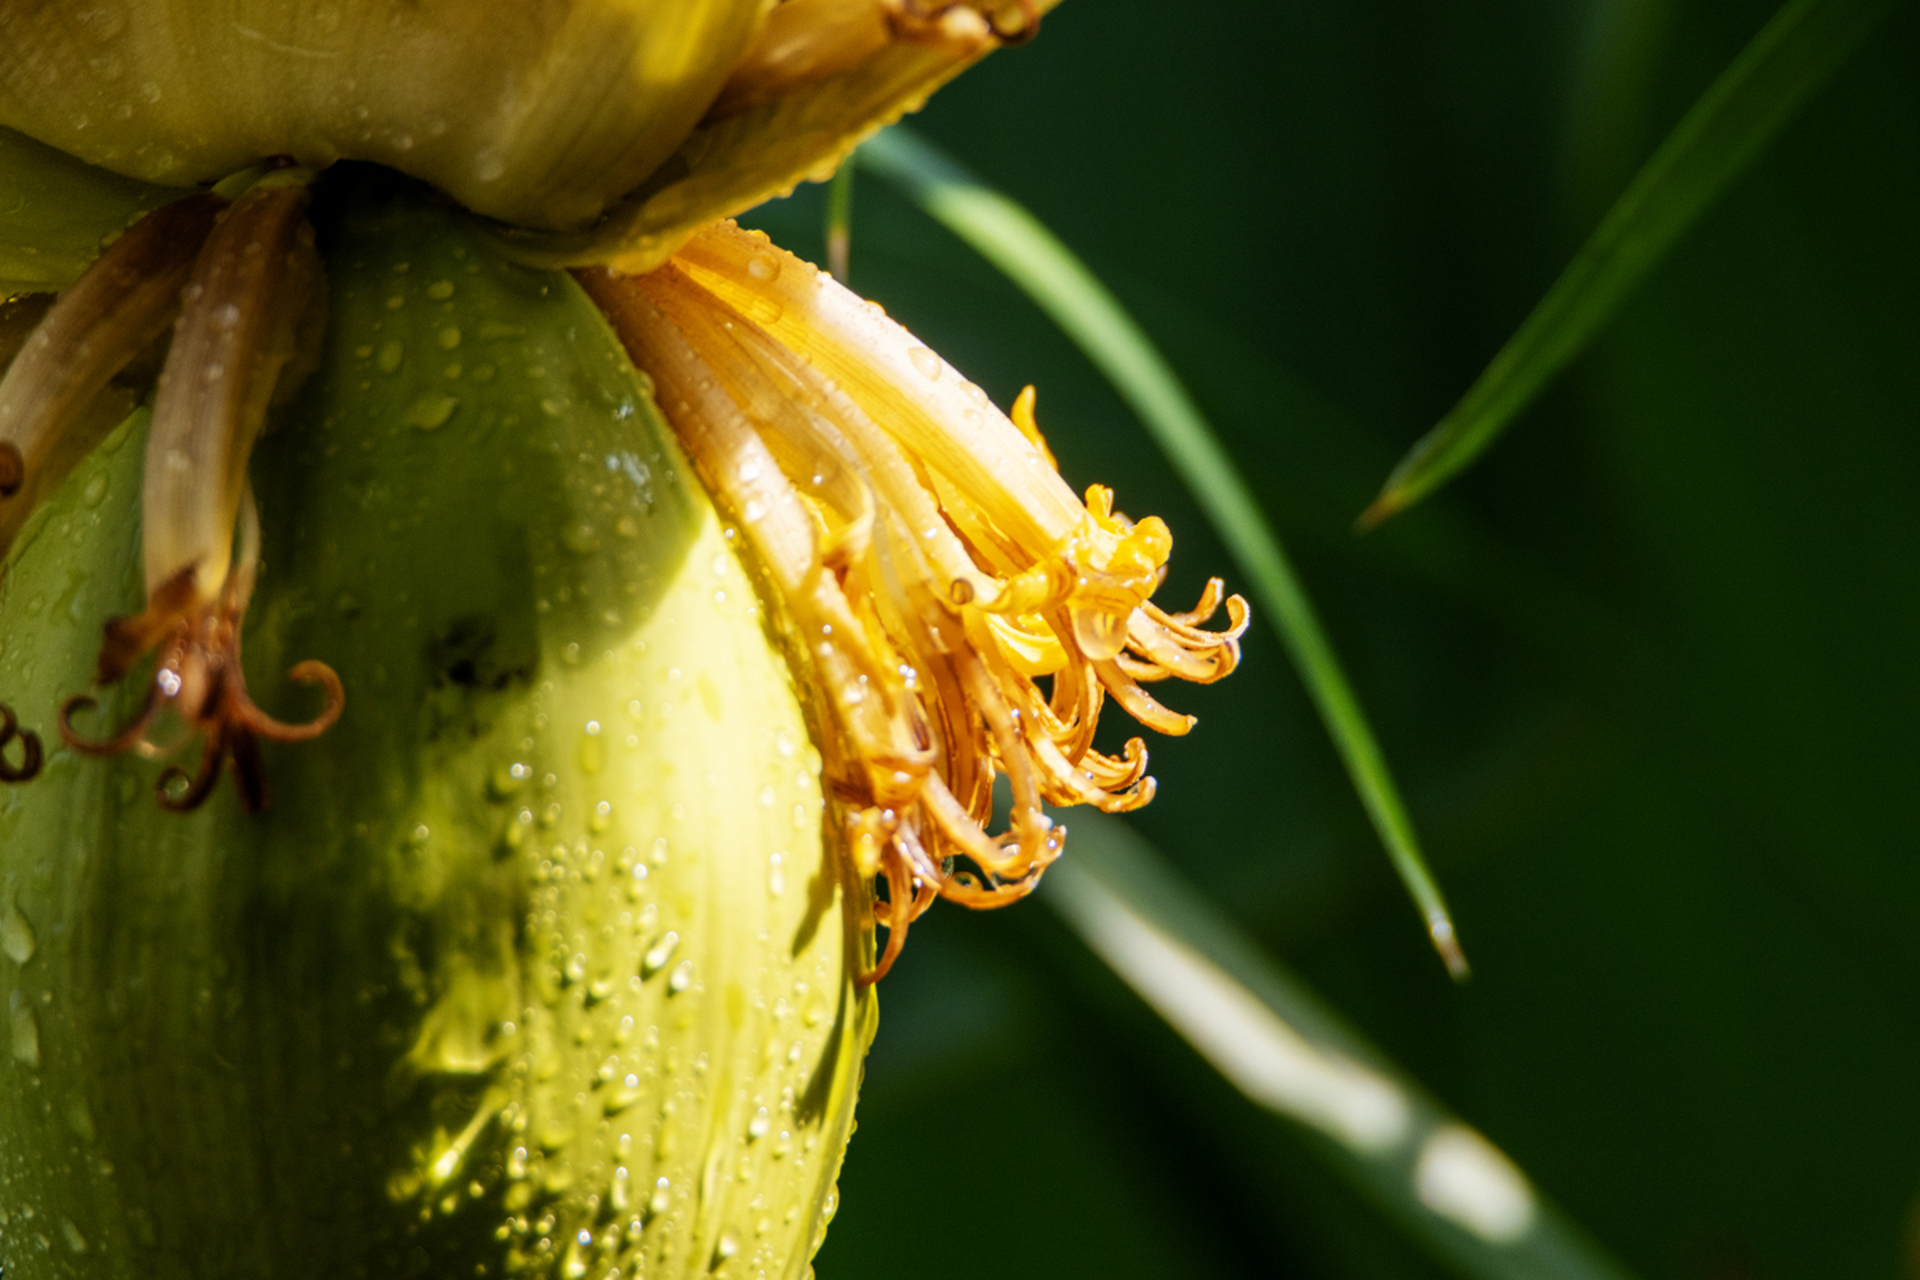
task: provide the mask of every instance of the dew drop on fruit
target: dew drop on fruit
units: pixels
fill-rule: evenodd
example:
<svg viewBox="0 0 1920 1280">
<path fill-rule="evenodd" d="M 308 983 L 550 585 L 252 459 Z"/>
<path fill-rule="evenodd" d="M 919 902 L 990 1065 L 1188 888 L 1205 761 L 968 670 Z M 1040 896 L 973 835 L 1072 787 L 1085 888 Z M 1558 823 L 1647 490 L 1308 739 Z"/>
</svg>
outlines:
<svg viewBox="0 0 1920 1280">
<path fill-rule="evenodd" d="M 649 976 L 665 965 L 679 943 L 680 939 L 677 932 L 669 931 L 643 956 L 642 975 Z"/>
<path fill-rule="evenodd" d="M 36 936 L 31 926 L 16 904 L 9 902 L 5 914 L 0 916 L 0 951 L 16 964 L 23 966 L 29 962 L 35 953 L 37 944 Z"/>
<path fill-rule="evenodd" d="M 38 1069 L 41 1059 L 40 1036 L 37 1018 L 25 993 L 15 988 L 9 995 L 10 1032 L 9 1037 L 11 1055 L 14 1060 L 31 1069 Z"/>
</svg>

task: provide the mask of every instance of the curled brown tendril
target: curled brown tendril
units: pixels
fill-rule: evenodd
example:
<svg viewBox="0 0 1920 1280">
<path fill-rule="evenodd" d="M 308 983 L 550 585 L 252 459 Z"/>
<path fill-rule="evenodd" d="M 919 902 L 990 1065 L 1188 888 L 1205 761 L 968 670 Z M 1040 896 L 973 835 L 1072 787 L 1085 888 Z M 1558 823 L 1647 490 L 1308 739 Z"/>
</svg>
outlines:
<svg viewBox="0 0 1920 1280">
<path fill-rule="evenodd" d="M 0 704 L 0 782 L 19 783 L 30 780 L 40 772 L 43 761 L 42 745 L 39 736 L 32 731 L 20 728 L 15 714 L 9 705 Z M 6 760 L 6 749 L 17 736 L 21 744 L 21 763 L 16 767 Z"/>
<path fill-rule="evenodd" d="M 326 700 L 321 712 L 305 724 L 287 724 L 261 711 L 249 697 L 241 660 L 241 625 L 246 602 L 229 589 L 218 606 L 167 622 L 169 603 L 192 596 L 187 570 L 178 587 L 162 590 L 143 615 L 109 622 L 101 659 L 101 683 L 112 683 L 149 648 L 152 634 L 162 633 L 144 704 L 132 719 L 108 739 L 83 738 L 71 725 L 74 714 L 98 705 L 93 695 L 75 695 L 62 706 L 59 719 L 60 736 L 75 750 L 93 756 L 117 755 L 133 749 L 157 755 L 167 750 L 150 744 L 146 734 L 162 710 L 172 709 L 202 740 L 200 762 L 193 773 L 172 765 L 162 773 L 155 789 L 160 806 L 179 813 L 192 810 L 204 802 L 218 781 L 222 760 L 229 760 L 247 811 L 261 811 L 270 800 L 257 740 L 295 742 L 313 739 L 336 722 L 345 702 L 342 683 L 331 668 L 315 660 L 298 664 L 288 672 L 291 681 L 321 686 Z M 239 586 L 248 575 L 236 574 L 230 586 Z"/>
<path fill-rule="evenodd" d="M 246 810 L 258 813 L 270 800 L 257 741 L 298 742 L 314 739 L 336 722 L 344 706 L 344 690 L 338 675 L 324 663 L 307 660 L 287 672 L 293 682 L 321 686 L 326 702 L 319 714 L 304 724 L 287 724 L 261 711 L 248 694 L 241 653 L 242 624 L 256 579 L 259 547 L 258 513 L 249 492 L 244 494 L 239 516 L 239 555 L 215 601 L 202 605 L 194 568 L 183 569 L 150 595 L 147 609 L 140 614 L 108 621 L 95 679 L 100 686 L 117 682 L 148 652 L 158 652 L 143 705 L 134 717 L 108 739 L 86 739 L 72 727 L 73 714 L 98 705 L 93 695 L 69 697 L 58 716 L 61 736 L 74 750 L 97 757 L 135 751 L 156 756 L 169 751 L 148 741 L 147 733 L 162 710 L 172 710 L 202 741 L 200 761 L 193 774 L 175 765 L 162 772 L 155 791 L 161 807 L 177 812 L 188 812 L 203 803 L 218 781 L 222 761 L 230 761 Z"/>
<path fill-rule="evenodd" d="M 108 738 L 92 739 L 74 730 L 73 716 L 98 705 L 91 694 L 68 698 L 59 715 L 59 734 L 74 750 L 90 755 L 167 754 L 147 737 L 160 712 L 172 711 L 203 744 L 194 772 L 170 765 L 158 780 L 159 803 L 182 812 L 204 803 L 229 760 L 246 807 L 255 812 L 269 801 L 258 740 L 304 741 L 324 731 L 338 718 L 344 701 L 339 677 L 323 664 L 307 661 L 290 670 L 292 680 L 322 686 L 326 706 L 311 723 L 291 726 L 261 712 L 248 695 L 241 659 L 241 628 L 258 570 L 260 523 L 246 479 L 246 461 L 274 396 L 299 385 L 302 322 L 319 314 L 321 266 L 306 213 L 308 174 L 270 161 L 267 175 L 232 202 L 209 195 L 189 197 L 149 215 L 129 231 L 52 307 L 28 341 L 28 352 L 0 381 L 0 482 L 14 460 L 27 485 L 47 489 L 91 446 L 75 412 L 149 342 L 171 328 L 149 429 L 142 498 L 142 539 L 148 600 L 143 612 L 108 622 L 95 673 L 96 687 L 120 682 L 148 653 L 156 656 L 141 710 Z"/>
</svg>

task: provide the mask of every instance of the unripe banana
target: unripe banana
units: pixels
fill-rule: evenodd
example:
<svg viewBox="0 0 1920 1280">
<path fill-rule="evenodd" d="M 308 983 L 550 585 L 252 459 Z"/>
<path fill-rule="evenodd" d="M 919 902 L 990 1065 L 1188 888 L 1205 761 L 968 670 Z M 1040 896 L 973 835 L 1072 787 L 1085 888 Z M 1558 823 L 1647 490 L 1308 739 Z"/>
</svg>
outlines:
<svg viewBox="0 0 1920 1280">
<path fill-rule="evenodd" d="M 772 0 L 330 0 L 303 4 L 281 0 L 112 0 L 79 6 L 52 0 L 11 0 L 0 6 L 0 122 L 115 172 L 173 186 L 209 181 L 282 153 L 316 169 L 342 158 L 381 162 L 432 182 L 469 207 L 518 226 L 571 227 L 589 223 L 654 171 L 693 129 L 748 46 Z"/>
<path fill-rule="evenodd" d="M 570 278 L 506 264 L 439 204 L 361 194 L 331 233 L 325 362 L 285 423 L 262 442 L 253 467 L 265 522 L 263 567 L 247 624 L 248 670 L 260 705 L 297 717 L 314 695 L 277 676 L 296 655 L 332 663 L 349 691 L 342 719 L 314 743 L 268 749 L 273 805 L 247 816 L 231 786 L 185 817 L 155 807 L 153 763 L 130 755 L 100 762 L 51 746 L 40 778 L 0 793 L 0 1258 L 6 1278 L 801 1276 L 826 1223 L 875 1002 L 850 976 L 872 957 L 868 892 L 823 829 L 820 769 L 805 711 L 731 540 L 652 405 L 649 386 Z M 0 578 L 0 681 L 24 722 L 51 724 L 61 696 L 88 685 L 100 618 L 139 607 L 143 413 L 134 415 L 30 520 Z M 86 715 L 130 715 L 138 689 Z"/>
</svg>

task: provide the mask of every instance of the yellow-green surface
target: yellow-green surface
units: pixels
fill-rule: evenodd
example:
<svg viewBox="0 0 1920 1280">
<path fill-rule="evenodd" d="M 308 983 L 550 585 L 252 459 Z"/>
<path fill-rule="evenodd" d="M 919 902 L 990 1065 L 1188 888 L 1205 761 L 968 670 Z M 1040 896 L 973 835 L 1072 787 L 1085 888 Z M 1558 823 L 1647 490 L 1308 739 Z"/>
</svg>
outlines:
<svg viewBox="0 0 1920 1280">
<path fill-rule="evenodd" d="M 213 5 L 194 0 L 127 0 L 92 7 L 9 0 L 0 4 L 0 121 L 94 164 L 149 181 L 186 187 L 283 153 L 316 168 L 342 158 L 383 162 L 435 183 L 472 208 L 523 226 L 575 226 L 590 222 L 670 156 L 705 111 L 769 7 L 760 0 L 581 0 L 504 5 L 488 0 L 334 0 L 313 4 L 250 0 Z"/>
<path fill-rule="evenodd" d="M 300 719 L 315 697 L 277 674 L 308 657 L 333 664 L 348 691 L 340 724 L 314 744 L 266 748 L 273 807 L 246 817 L 231 786 L 184 819 L 154 805 L 155 762 L 79 759 L 52 734 L 58 700 L 86 688 L 101 619 L 138 607 L 140 416 L 74 475 L 19 547 L 0 587 L 0 690 L 51 748 L 45 775 L 0 797 L 0 1260 L 8 1280 L 68 1277 L 632 1276 L 803 1274 L 827 1217 L 875 1004 L 849 984 L 849 892 L 822 838 L 819 768 L 785 664 L 768 642 L 742 566 L 618 346 L 568 279 L 499 263 L 434 206 L 365 196 L 326 237 L 332 296 L 326 364 L 255 460 L 266 560 L 246 631 L 252 692 L 269 712 Z M 120 693 L 81 726 L 104 732 L 133 699 Z"/>
</svg>

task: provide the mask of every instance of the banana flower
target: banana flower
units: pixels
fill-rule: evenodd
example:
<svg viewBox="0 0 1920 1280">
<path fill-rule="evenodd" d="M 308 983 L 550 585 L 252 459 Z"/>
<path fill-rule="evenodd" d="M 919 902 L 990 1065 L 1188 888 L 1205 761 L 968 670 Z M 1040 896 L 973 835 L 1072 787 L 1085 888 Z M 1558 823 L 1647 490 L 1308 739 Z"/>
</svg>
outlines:
<svg viewBox="0 0 1920 1280">
<path fill-rule="evenodd" d="M 1192 726 L 1148 691 L 1166 678 L 1211 682 L 1233 670 L 1247 611 L 1216 582 L 1183 614 L 1153 603 L 1172 545 L 1164 523 L 1120 515 L 1108 490 L 1067 487 L 1036 425 L 1031 388 L 1006 412 L 872 304 L 727 218 L 838 166 L 856 144 L 983 55 L 1037 31 L 1044 0 L 594 0 L 0 3 L 0 554 L 0 999 L 0 1263 L 7 1277 L 803 1276 L 824 1234 L 876 1005 L 872 988 L 934 900 L 993 908 L 1027 895 L 1064 846 L 1046 805 L 1133 809 L 1153 795 L 1140 741 L 1108 755 L 1093 740 L 1106 697 L 1163 734 Z M 998 778 L 1011 815 L 992 830 Z"/>
</svg>

